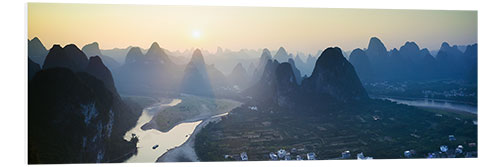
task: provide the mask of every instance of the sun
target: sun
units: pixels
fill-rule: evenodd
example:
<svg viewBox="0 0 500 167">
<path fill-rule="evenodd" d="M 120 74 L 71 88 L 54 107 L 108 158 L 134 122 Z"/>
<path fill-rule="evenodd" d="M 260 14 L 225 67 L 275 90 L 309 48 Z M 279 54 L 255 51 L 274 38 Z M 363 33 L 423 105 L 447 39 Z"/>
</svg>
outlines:
<svg viewBox="0 0 500 167">
<path fill-rule="evenodd" d="M 193 30 L 192 33 L 192 37 L 195 39 L 199 39 L 201 36 L 201 32 L 198 30 Z"/>
</svg>

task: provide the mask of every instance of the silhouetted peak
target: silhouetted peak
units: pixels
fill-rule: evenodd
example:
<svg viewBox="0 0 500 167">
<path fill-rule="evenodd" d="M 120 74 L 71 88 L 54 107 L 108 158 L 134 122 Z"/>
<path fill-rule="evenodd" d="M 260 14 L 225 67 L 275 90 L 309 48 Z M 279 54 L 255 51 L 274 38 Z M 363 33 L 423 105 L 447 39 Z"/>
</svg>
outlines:
<svg viewBox="0 0 500 167">
<path fill-rule="evenodd" d="M 274 59 L 278 61 L 279 62 L 286 62 L 288 59 L 289 58 L 291 57 L 283 47 L 280 47 L 276 53 L 276 56 L 275 54 Z"/>
<path fill-rule="evenodd" d="M 420 55 L 424 56 L 431 55 L 429 50 L 427 48 L 423 48 L 425 49 L 420 50 Z"/>
<path fill-rule="evenodd" d="M 93 42 L 84 46 L 85 47 L 86 46 L 99 49 L 99 44 L 97 42 Z"/>
<path fill-rule="evenodd" d="M 476 44 L 470 45 L 467 46 L 465 51 L 464 54 L 464 55 L 474 57 L 476 57 L 477 60 L 477 57 L 478 47 L 477 42 Z"/>
<path fill-rule="evenodd" d="M 367 94 L 358 77 L 354 68 L 351 63 L 349 63 L 343 55 L 341 49 L 337 47 L 333 48 L 329 47 L 323 51 L 316 62 L 316 65 L 313 72 L 311 76 L 303 81 L 302 84 L 306 91 L 309 91 L 313 93 L 327 94 L 334 98 L 341 100 L 352 99 L 364 99 L 368 98 Z"/>
<path fill-rule="evenodd" d="M 379 38 L 375 37 L 371 37 L 369 43 L 369 47 L 370 45 L 375 46 L 373 45 L 378 46 L 383 46 L 383 43 Z"/>
<path fill-rule="evenodd" d="M 126 56 L 125 61 L 126 64 L 135 62 L 139 60 L 142 60 L 144 57 L 144 55 L 139 47 L 131 47 Z"/>
<path fill-rule="evenodd" d="M 406 42 L 400 49 L 401 51 L 402 49 L 402 51 L 407 49 L 408 51 L 417 52 L 420 50 L 419 46 L 414 42 Z"/>
<path fill-rule="evenodd" d="M 197 65 L 205 65 L 204 59 L 200 49 L 195 49 L 192 56 L 191 61 L 191 62 L 196 64 Z"/>
<path fill-rule="evenodd" d="M 63 48 L 58 44 L 54 44 L 52 48 L 50 49 L 49 53 L 52 52 L 57 52 L 62 50 Z"/>
<path fill-rule="evenodd" d="M 164 52 L 157 42 L 155 42 L 153 43 L 152 44 L 148 50 L 146 54 L 146 56 L 162 56 L 166 54 Z"/>
<path fill-rule="evenodd" d="M 82 46 L 82 51 L 89 57 L 99 55 L 97 56 L 102 56 L 102 54 L 100 50 L 99 45 L 97 42 L 93 42 L 93 43 L 88 44 L 83 47 Z"/>
<path fill-rule="evenodd" d="M 400 51 L 398 49 L 394 48 L 390 50 L 388 54 L 388 55 L 392 57 L 393 56 L 399 56 L 400 55 Z"/>
<path fill-rule="evenodd" d="M 262 52 L 261 59 L 263 57 L 267 57 L 271 58 L 271 54 L 269 50 L 266 48 L 265 49 L 264 48 Z"/>
<path fill-rule="evenodd" d="M 381 40 L 376 37 L 372 37 L 369 42 L 368 48 L 366 51 L 367 56 L 368 56 L 372 59 L 377 59 L 375 58 L 379 57 L 387 56 L 387 49 Z"/>
<path fill-rule="evenodd" d="M 87 65 L 88 61 L 87 57 L 76 45 L 72 44 L 67 45 L 63 47 L 62 49 L 60 45 L 55 44 L 50 50 L 45 60 L 43 65 L 43 69 L 58 67 L 68 68 L 76 72 L 84 70 Z"/>
<path fill-rule="evenodd" d="M 315 66 L 326 66 L 326 67 L 334 64 L 344 60 L 346 61 L 345 58 L 342 53 L 341 49 L 338 47 L 333 47 L 335 48 L 330 47 L 326 49 L 325 49 L 318 59 L 316 63 L 317 65 Z"/>
<path fill-rule="evenodd" d="M 35 37 L 31 39 L 30 42 L 39 43 L 41 44 L 41 42 L 39 38 L 37 37 Z"/>
<path fill-rule="evenodd" d="M 157 42 L 153 42 L 150 47 L 150 49 L 161 49 L 158 43 Z"/>
<path fill-rule="evenodd" d="M 441 45 L 441 49 L 450 48 L 450 46 L 447 42 L 443 42 Z"/>
<path fill-rule="evenodd" d="M 69 44 L 63 47 L 65 48 L 62 49 L 67 50 L 65 49 L 72 50 L 81 50 L 74 44 Z"/>
<path fill-rule="evenodd" d="M 29 56 L 32 60 L 33 61 L 38 64 L 43 64 L 43 62 L 48 52 L 44 45 L 41 42 L 38 37 L 34 37 L 32 40 L 28 40 L 28 58 Z"/>
<path fill-rule="evenodd" d="M 193 57 L 197 56 L 196 57 L 202 56 L 202 54 L 201 50 L 197 48 L 198 49 L 195 49 L 193 53 Z"/>
<path fill-rule="evenodd" d="M 288 55 L 287 52 L 284 47 L 280 47 L 277 52 L 276 55 Z"/>
<path fill-rule="evenodd" d="M 270 52 L 266 47 L 265 50 L 264 48 L 261 56 L 259 60 L 259 66 L 264 66 L 267 61 L 267 60 L 272 59 L 272 57 Z"/>
<path fill-rule="evenodd" d="M 349 57 L 352 57 L 354 55 L 365 55 L 365 51 L 361 50 L 363 49 L 357 48 L 355 49 L 351 52 L 351 53 Z"/>
<path fill-rule="evenodd" d="M 138 47 L 131 47 L 128 53 L 127 52 L 127 56 L 130 55 L 143 55 L 143 54 L 140 48 Z"/>
<path fill-rule="evenodd" d="M 97 42 L 93 42 L 91 43 L 86 45 L 83 47 L 88 47 L 94 49 L 99 49 L 99 44 Z"/>
<path fill-rule="evenodd" d="M 286 52 L 285 48 L 281 46 L 280 48 L 279 46 L 278 52 L 280 51 L 284 52 L 282 51 Z"/>
</svg>

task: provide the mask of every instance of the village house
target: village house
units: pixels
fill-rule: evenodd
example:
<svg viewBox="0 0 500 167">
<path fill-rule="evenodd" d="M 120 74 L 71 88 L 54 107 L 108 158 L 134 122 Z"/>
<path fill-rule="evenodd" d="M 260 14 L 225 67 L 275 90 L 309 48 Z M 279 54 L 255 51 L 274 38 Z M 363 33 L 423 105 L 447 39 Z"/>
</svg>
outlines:
<svg viewBox="0 0 500 167">
<path fill-rule="evenodd" d="M 347 151 L 342 152 L 341 157 L 343 159 L 349 159 L 350 157 L 350 151 L 347 150 Z"/>
<path fill-rule="evenodd" d="M 307 153 L 307 159 L 310 160 L 316 160 L 316 156 L 315 153 L 311 152 L 312 153 Z"/>
<path fill-rule="evenodd" d="M 244 161 L 248 161 L 248 157 L 246 152 L 241 152 L 243 153 L 240 153 L 241 160 Z"/>
<path fill-rule="evenodd" d="M 269 156 L 271 160 L 278 160 L 278 156 L 273 152 L 272 152 L 268 154 L 270 155 Z"/>
</svg>

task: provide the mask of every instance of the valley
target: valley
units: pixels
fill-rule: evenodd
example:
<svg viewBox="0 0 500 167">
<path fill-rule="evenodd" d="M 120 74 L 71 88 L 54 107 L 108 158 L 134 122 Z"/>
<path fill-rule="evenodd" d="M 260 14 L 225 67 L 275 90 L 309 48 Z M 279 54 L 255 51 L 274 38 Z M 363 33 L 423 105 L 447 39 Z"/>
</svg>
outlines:
<svg viewBox="0 0 500 167">
<path fill-rule="evenodd" d="M 348 104 L 336 106 L 332 108 L 322 108 L 312 107 L 308 109 L 303 108 L 294 110 L 274 106 L 270 107 L 258 106 L 258 111 L 252 110 L 245 106 L 236 109 L 218 123 L 211 123 L 197 135 L 196 150 L 202 161 L 217 161 L 240 160 L 239 154 L 246 151 L 249 160 L 270 160 L 268 153 L 281 149 L 298 151 L 292 152 L 292 157 L 299 155 L 304 158 L 308 152 L 316 153 L 316 159 L 341 159 L 341 153 L 348 150 L 353 155 L 346 159 L 357 159 L 354 155 L 360 153 L 378 159 L 386 159 L 405 158 L 403 153 L 408 150 L 414 150 L 413 158 L 427 158 L 430 153 L 439 152 L 440 145 L 446 145 L 452 148 L 461 145 L 465 146 L 464 151 L 472 153 L 476 153 L 477 133 L 477 125 L 473 122 L 478 118 L 469 116 L 443 114 L 438 111 L 429 111 L 384 100 L 375 100 L 361 105 Z M 448 135 L 455 135 L 456 141 L 448 141 Z M 229 155 L 233 158 L 225 158 L 224 155 Z M 465 153 L 459 156 L 464 157 Z"/>
<path fill-rule="evenodd" d="M 223 99 L 217 99 L 184 94 L 174 99 L 163 99 L 156 103 L 144 109 L 134 128 L 130 130 L 123 136 L 126 141 L 131 141 L 133 137 L 137 137 L 137 152 L 124 162 L 152 162 L 171 157 L 173 155 L 167 156 L 164 154 L 171 152 L 178 152 L 186 149 L 193 148 L 186 145 L 192 144 L 191 140 L 192 136 L 196 134 L 200 126 L 204 126 L 206 122 L 218 117 L 218 115 L 230 112 L 234 108 L 242 104 L 235 101 Z M 195 153 L 186 158 L 194 161 L 198 160 Z"/>
</svg>

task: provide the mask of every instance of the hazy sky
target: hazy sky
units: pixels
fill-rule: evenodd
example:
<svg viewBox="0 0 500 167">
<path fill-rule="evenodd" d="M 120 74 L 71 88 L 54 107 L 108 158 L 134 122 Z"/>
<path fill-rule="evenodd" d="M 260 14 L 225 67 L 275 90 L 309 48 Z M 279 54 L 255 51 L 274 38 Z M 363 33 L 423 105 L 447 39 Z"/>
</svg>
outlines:
<svg viewBox="0 0 500 167">
<path fill-rule="evenodd" d="M 101 49 L 122 48 L 130 46 L 139 46 L 147 49 L 155 40 L 161 47 L 171 50 L 182 50 L 195 47 L 215 51 L 217 46 L 234 50 L 245 48 L 253 49 L 262 48 L 269 48 L 273 51 L 282 46 L 293 53 L 299 51 L 310 53 L 314 53 L 329 46 L 339 46 L 344 50 L 367 47 L 369 38 L 373 36 L 379 37 L 385 44 L 387 48 L 399 48 L 406 41 L 415 41 L 419 46 L 437 50 L 443 41 L 460 45 L 477 43 L 477 11 L 387 10 L 355 9 L 313 8 L 242 7 L 177 6 L 151 5 L 113 5 L 91 4 L 60 4 L 28 3 L 28 38 L 39 37 L 48 49 L 55 43 L 63 45 L 73 43 L 81 48 L 86 44 L 96 41 L 100 44 Z"/>
</svg>

